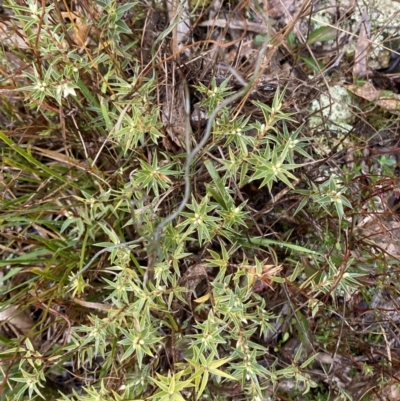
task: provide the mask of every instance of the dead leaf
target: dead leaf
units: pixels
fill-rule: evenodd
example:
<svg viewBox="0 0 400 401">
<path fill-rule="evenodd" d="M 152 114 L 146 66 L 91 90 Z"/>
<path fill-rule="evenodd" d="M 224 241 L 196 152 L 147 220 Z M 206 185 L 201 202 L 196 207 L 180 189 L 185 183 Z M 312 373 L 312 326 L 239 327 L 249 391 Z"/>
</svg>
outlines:
<svg viewBox="0 0 400 401">
<path fill-rule="evenodd" d="M 191 37 L 191 26 L 189 10 L 189 1 L 171 0 L 166 1 L 168 12 L 169 20 L 171 25 L 176 24 L 173 30 L 172 35 L 172 53 L 178 55 L 182 52 L 189 56 L 190 54 L 190 48 L 185 49 L 185 45 L 190 41 Z"/>
<path fill-rule="evenodd" d="M 165 100 L 162 109 L 162 120 L 165 126 L 166 131 L 169 137 L 178 147 L 182 147 L 185 142 L 186 128 L 187 130 L 186 123 L 187 117 L 184 105 L 185 99 L 184 84 L 178 84 L 174 89 L 172 85 L 167 85 Z"/>
<path fill-rule="evenodd" d="M 389 254 L 395 257 L 400 257 L 400 248 L 399 244 L 400 234 L 400 222 L 394 221 L 388 221 L 390 222 L 383 221 L 377 218 L 375 218 L 363 226 L 357 228 L 357 232 L 359 236 L 365 243 L 369 243 L 373 246 L 375 245 Z"/>
<path fill-rule="evenodd" d="M 364 86 L 360 87 L 356 85 L 346 85 L 346 87 L 349 91 L 362 98 L 370 102 L 374 102 L 383 109 L 396 114 L 400 112 L 400 95 L 395 94 L 390 91 L 385 91 L 377 90 L 371 83 L 366 83 Z"/>
<path fill-rule="evenodd" d="M 89 30 L 90 32 L 90 27 L 84 23 L 82 19 L 75 14 L 71 12 L 61 12 L 62 17 L 67 24 L 71 23 L 73 26 L 73 32 L 70 34 L 71 38 L 76 45 L 80 47 L 84 47 L 88 38 Z"/>
<path fill-rule="evenodd" d="M 264 34 L 268 33 L 268 27 L 265 25 L 257 23 L 232 20 L 218 19 L 214 19 L 212 20 L 204 21 L 198 24 L 198 26 L 224 28 L 228 27 L 231 29 L 240 30 Z"/>
<path fill-rule="evenodd" d="M 282 265 L 276 266 L 273 264 L 271 265 L 263 265 L 261 274 L 258 274 L 256 268 L 252 267 L 249 271 L 253 278 L 253 282 L 251 284 L 253 292 L 258 292 L 262 290 L 267 286 L 273 290 L 272 283 L 272 278 L 279 273 L 282 269 Z"/>
<path fill-rule="evenodd" d="M 182 277 L 179 282 L 179 285 L 185 287 L 187 291 L 184 296 L 189 306 L 191 304 L 191 297 L 193 293 L 195 293 L 196 288 L 203 280 L 207 280 L 208 275 L 206 270 L 203 264 L 197 264 L 190 267 L 186 273 Z M 198 298 L 197 301 L 201 299 L 205 297 L 201 296 L 203 297 Z"/>
<path fill-rule="evenodd" d="M 368 39 L 370 35 L 370 23 L 368 14 L 365 10 L 362 16 L 362 20 L 359 34 L 355 51 L 355 54 L 353 70 L 353 78 L 355 79 L 358 77 L 363 77 L 367 76 L 368 68 L 368 57 L 369 41 Z"/>
<path fill-rule="evenodd" d="M 21 49 L 26 49 L 30 46 L 27 44 L 23 35 L 19 30 L 19 27 L 12 21 L 0 21 L 0 40 L 3 46 L 8 46 L 12 48 Z"/>
<path fill-rule="evenodd" d="M 12 306 L 8 308 L 0 311 L 0 322 L 5 322 L 13 326 L 21 332 L 25 337 L 29 332 L 34 324 L 33 320 L 30 315 L 26 310 L 22 310 L 15 306 Z"/>
<path fill-rule="evenodd" d="M 194 302 L 199 303 L 203 303 L 209 300 L 211 295 L 210 294 L 209 292 L 205 294 L 205 295 L 194 300 Z"/>
<path fill-rule="evenodd" d="M 111 309 L 112 307 L 111 305 L 107 304 L 94 302 L 90 302 L 84 301 L 78 298 L 74 297 L 72 300 L 76 303 L 84 307 L 91 309 L 99 310 L 103 311 L 107 311 Z"/>
<path fill-rule="evenodd" d="M 286 17 L 291 14 L 295 14 L 300 7 L 302 2 L 299 0 L 271 0 L 267 2 L 267 13 L 269 17 L 275 19 L 282 18 Z"/>
</svg>

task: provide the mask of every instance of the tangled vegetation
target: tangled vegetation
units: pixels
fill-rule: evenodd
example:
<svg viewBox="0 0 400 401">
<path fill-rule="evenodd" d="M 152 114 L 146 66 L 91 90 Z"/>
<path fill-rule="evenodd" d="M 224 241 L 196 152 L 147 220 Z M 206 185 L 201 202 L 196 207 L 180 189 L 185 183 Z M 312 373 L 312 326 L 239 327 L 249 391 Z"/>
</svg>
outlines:
<svg viewBox="0 0 400 401">
<path fill-rule="evenodd" d="M 4 400 L 22 401 L 34 399 L 87 401 L 276 400 L 324 401 L 333 400 L 398 400 L 400 355 L 398 339 L 400 224 L 398 216 L 398 103 L 399 81 L 395 74 L 398 61 L 392 23 L 377 6 L 344 2 L 270 2 L 246 1 L 46 0 L 5 0 L 1 16 L 0 117 L 1 178 L 0 392 Z"/>
</svg>

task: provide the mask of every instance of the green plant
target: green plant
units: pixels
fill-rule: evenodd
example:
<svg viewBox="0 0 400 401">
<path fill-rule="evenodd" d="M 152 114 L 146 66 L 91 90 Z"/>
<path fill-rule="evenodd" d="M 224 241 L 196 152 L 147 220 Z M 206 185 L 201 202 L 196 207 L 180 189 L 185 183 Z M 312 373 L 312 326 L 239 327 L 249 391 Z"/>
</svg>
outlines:
<svg viewBox="0 0 400 401">
<path fill-rule="evenodd" d="M 184 49 L 176 39 L 181 22 L 188 23 L 183 6 L 174 14 L 158 2 L 154 10 L 141 1 L 87 1 L 84 10 L 62 11 L 58 2 L 28 2 L 24 5 L 8 0 L 16 30 L 25 47 L 8 49 L 21 64 L 16 81 L 11 74 L 1 74 L 16 93 L 1 107 L 2 199 L 0 214 L 4 274 L 0 279 L 0 317 L 3 327 L 0 333 L 0 389 L 6 400 L 47 399 L 52 382 L 58 394 L 51 399 L 88 401 L 119 400 L 180 400 L 279 399 L 281 393 L 293 399 L 352 399 L 346 388 L 325 388 L 330 373 L 319 357 L 331 352 L 357 356 L 358 344 L 346 306 L 361 290 L 370 268 L 380 275 L 389 275 L 397 262 L 375 257 L 361 246 L 353 253 L 352 231 L 360 219 L 358 209 L 377 212 L 380 206 L 377 191 L 385 192 L 395 180 L 393 157 L 380 156 L 378 174 L 368 177 L 370 188 L 358 184 L 362 167 L 334 169 L 315 150 L 314 132 L 309 131 L 298 108 L 292 108 L 291 87 L 276 90 L 269 99 L 248 100 L 254 93 L 270 53 L 286 35 L 294 52 L 297 40 L 290 28 L 271 38 L 263 32 L 253 73 L 244 80 L 232 66 L 224 78 L 199 79 L 187 59 L 194 44 L 199 52 L 211 41 L 202 39 Z M 203 132 L 192 132 L 189 122 L 178 140 L 173 139 L 164 115 L 187 119 L 195 97 L 206 112 L 207 124 Z M 336 29 L 316 29 L 307 39 L 308 45 L 330 40 Z M 377 346 L 385 335 L 371 331 L 364 338 Z M 184 83 L 183 99 L 174 93 L 179 79 Z M 204 7 L 196 3 L 190 16 L 198 18 Z M 373 370 L 368 362 L 355 367 L 370 375 Z M 163 28 L 146 39 L 148 25 Z M 374 288 L 389 286 L 390 279 L 381 279 Z M 160 17 L 149 23 L 150 14 L 160 11 Z M 169 105 L 170 88 L 176 99 Z M 26 136 L 18 134 L 28 126 L 30 130 Z"/>
</svg>

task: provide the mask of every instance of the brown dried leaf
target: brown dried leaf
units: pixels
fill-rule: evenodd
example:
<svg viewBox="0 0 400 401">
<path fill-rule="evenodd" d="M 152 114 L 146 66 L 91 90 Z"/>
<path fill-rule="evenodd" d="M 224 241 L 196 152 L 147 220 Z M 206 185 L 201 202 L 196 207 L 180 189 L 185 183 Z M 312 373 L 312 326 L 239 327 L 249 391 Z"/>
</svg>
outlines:
<svg viewBox="0 0 400 401">
<path fill-rule="evenodd" d="M 382 389 L 377 391 L 377 394 L 373 394 L 371 400 L 372 401 L 396 401 L 400 400 L 400 389 L 396 380 L 391 380 L 390 382 L 385 385 Z"/>
<path fill-rule="evenodd" d="M 371 243 L 372 246 L 375 245 L 387 252 L 387 253 L 396 257 L 400 257 L 400 247 L 399 243 L 400 237 L 400 222 L 394 221 L 385 222 L 378 219 L 374 219 L 363 226 L 357 229 L 361 239 L 366 242 Z"/>
<path fill-rule="evenodd" d="M 272 283 L 272 278 L 280 273 L 282 269 L 281 265 L 277 266 L 273 264 L 268 266 L 267 264 L 262 266 L 262 270 L 261 274 L 257 274 L 256 268 L 252 268 L 248 271 L 253 277 L 252 289 L 254 292 L 258 292 L 262 290 L 266 286 L 273 290 Z"/>
<path fill-rule="evenodd" d="M 88 302 L 75 297 L 71 300 L 76 303 L 82 306 L 87 308 L 92 309 L 103 311 L 107 311 L 111 309 L 112 307 L 111 305 L 102 303 L 94 302 Z"/>
<path fill-rule="evenodd" d="M 80 47 L 84 47 L 88 38 L 89 30 L 90 32 L 90 27 L 84 23 L 82 19 L 75 14 L 71 12 L 61 12 L 62 17 L 66 23 L 72 22 L 73 26 L 73 31 L 70 35 L 75 44 Z"/>
<path fill-rule="evenodd" d="M 362 21 L 355 51 L 355 54 L 353 70 L 353 78 L 355 79 L 358 77 L 363 77 L 367 76 L 368 68 L 368 54 L 370 30 L 370 26 L 369 17 L 365 10 L 362 17 Z"/>
<path fill-rule="evenodd" d="M 271 0 L 267 2 L 267 13 L 269 17 L 275 19 L 287 17 L 296 13 L 300 8 L 302 4 L 302 0 Z"/>
<path fill-rule="evenodd" d="M 21 49 L 25 49 L 29 48 L 28 44 L 25 41 L 23 34 L 18 30 L 20 29 L 14 21 L 0 21 L 0 40 L 2 44 L 13 48 Z"/>
<path fill-rule="evenodd" d="M 375 102 L 379 106 L 385 110 L 389 111 L 396 114 L 400 112 L 400 95 L 395 94 L 390 91 L 385 91 L 377 90 L 371 83 L 367 83 L 361 87 L 354 85 L 346 85 L 346 87 L 349 91 L 362 98 L 371 102 Z"/>
<path fill-rule="evenodd" d="M 207 279 L 208 275 L 204 265 L 199 263 L 189 268 L 188 270 L 180 280 L 179 283 L 180 286 L 184 286 L 187 290 L 187 293 L 184 295 L 188 305 L 191 305 L 191 296 L 195 291 L 196 288 L 202 281 Z"/>
<path fill-rule="evenodd" d="M 165 126 L 166 131 L 169 137 L 178 147 L 182 147 L 185 142 L 186 128 L 186 120 L 187 118 L 184 105 L 185 100 L 184 85 L 179 83 L 176 88 L 172 88 L 172 86 L 168 84 L 166 91 L 166 97 L 162 109 L 162 120 Z"/>
<path fill-rule="evenodd" d="M 174 28 L 172 34 L 172 53 L 178 55 L 181 51 L 189 55 L 191 50 L 189 48 L 185 49 L 186 44 L 190 42 L 191 36 L 191 26 L 189 10 L 189 2 L 180 0 L 167 0 L 166 2 L 168 11 L 168 15 L 170 23 L 173 24 L 178 21 L 177 25 Z"/>
<path fill-rule="evenodd" d="M 33 320 L 29 314 L 26 310 L 22 310 L 15 306 L 12 306 L 4 310 L 0 311 L 0 322 L 5 322 L 13 326 L 21 332 L 22 334 L 27 335 L 33 326 L 34 324 Z"/>
</svg>

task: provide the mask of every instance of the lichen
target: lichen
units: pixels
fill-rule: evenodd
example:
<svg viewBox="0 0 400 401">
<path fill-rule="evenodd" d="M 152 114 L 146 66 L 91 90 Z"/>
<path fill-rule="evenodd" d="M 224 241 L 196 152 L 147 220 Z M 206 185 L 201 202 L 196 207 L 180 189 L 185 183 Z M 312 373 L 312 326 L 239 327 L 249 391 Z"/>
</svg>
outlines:
<svg viewBox="0 0 400 401">
<path fill-rule="evenodd" d="M 371 30 L 370 39 L 372 44 L 368 63 L 369 69 L 387 68 L 389 61 L 390 53 L 385 47 L 390 47 L 394 46 L 388 44 L 387 38 L 395 36 L 398 30 L 398 25 L 397 23 L 400 12 L 400 4 L 391 0 L 376 0 L 365 6 L 356 7 L 350 17 L 353 34 L 358 35 L 359 23 L 365 20 L 365 15 L 369 16 L 365 23 L 371 24 Z M 353 0 L 340 0 L 340 5 L 343 9 L 347 9 L 354 4 Z M 386 43 L 384 48 L 381 44 Z M 354 43 L 352 47 L 354 48 Z"/>
<path fill-rule="evenodd" d="M 339 85 L 336 85 L 330 88 L 330 95 L 322 93 L 319 97 L 312 102 L 310 106 L 310 111 L 314 114 L 309 120 L 309 126 L 313 129 L 327 129 L 339 133 L 346 133 L 352 129 L 352 123 L 354 120 L 354 116 L 350 108 L 351 102 L 351 98 L 347 90 L 343 87 Z"/>
</svg>

